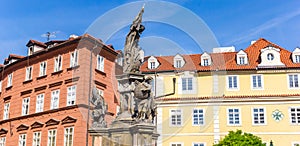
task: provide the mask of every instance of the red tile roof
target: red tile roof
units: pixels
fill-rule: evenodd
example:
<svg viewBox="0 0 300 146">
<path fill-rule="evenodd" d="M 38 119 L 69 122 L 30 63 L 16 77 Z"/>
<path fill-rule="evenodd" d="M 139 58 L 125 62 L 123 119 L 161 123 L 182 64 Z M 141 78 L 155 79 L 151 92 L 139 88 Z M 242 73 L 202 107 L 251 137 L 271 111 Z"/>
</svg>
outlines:
<svg viewBox="0 0 300 146">
<path fill-rule="evenodd" d="M 34 40 L 29 40 L 29 41 L 26 45 L 27 47 L 32 44 L 35 44 L 42 47 L 47 47 L 47 45 L 41 42 Z"/>
<path fill-rule="evenodd" d="M 200 66 L 201 58 L 202 54 L 182 55 L 186 63 L 182 68 L 175 68 L 173 65 L 173 60 L 174 56 L 159 56 L 155 57 L 160 64 L 158 68 L 154 69 L 148 69 L 148 63 L 147 61 L 149 57 L 146 57 L 144 62 L 141 67 L 141 71 L 146 73 L 147 72 L 156 72 L 171 71 L 190 70 L 201 71 L 224 70 L 249 70 L 256 69 L 259 63 L 260 57 L 260 50 L 270 45 L 270 44 L 275 47 L 280 49 L 281 61 L 287 66 L 284 68 L 293 68 L 300 67 L 300 64 L 293 63 L 291 59 L 291 52 L 273 43 L 266 40 L 266 39 L 261 38 L 247 48 L 245 50 L 248 56 L 248 65 L 238 65 L 236 62 L 236 56 L 237 52 L 214 53 L 210 54 L 213 63 L 209 66 Z"/>
</svg>

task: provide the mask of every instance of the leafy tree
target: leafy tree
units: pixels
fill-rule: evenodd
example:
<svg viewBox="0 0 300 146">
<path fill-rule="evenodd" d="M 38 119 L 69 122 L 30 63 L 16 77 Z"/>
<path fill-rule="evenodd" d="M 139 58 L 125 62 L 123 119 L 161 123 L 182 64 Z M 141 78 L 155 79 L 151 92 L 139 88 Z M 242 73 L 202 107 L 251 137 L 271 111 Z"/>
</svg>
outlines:
<svg viewBox="0 0 300 146">
<path fill-rule="evenodd" d="M 266 144 L 264 143 L 262 143 L 261 138 L 250 133 L 244 133 L 240 130 L 235 131 L 237 132 L 231 131 L 229 131 L 229 134 L 225 136 L 225 138 L 220 141 L 219 144 L 214 144 L 214 146 L 266 146 Z"/>
</svg>

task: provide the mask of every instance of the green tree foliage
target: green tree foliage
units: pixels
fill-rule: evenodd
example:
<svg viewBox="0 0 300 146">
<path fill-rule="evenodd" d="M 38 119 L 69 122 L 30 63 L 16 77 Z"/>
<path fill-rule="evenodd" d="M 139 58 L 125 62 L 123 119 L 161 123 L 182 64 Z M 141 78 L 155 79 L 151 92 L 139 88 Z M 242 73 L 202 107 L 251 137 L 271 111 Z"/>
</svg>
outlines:
<svg viewBox="0 0 300 146">
<path fill-rule="evenodd" d="M 264 143 L 262 143 L 261 138 L 250 133 L 244 133 L 240 130 L 235 131 L 237 132 L 231 131 L 229 131 L 229 134 L 225 136 L 225 138 L 220 141 L 219 144 L 214 144 L 214 146 L 266 146 L 266 144 Z"/>
</svg>

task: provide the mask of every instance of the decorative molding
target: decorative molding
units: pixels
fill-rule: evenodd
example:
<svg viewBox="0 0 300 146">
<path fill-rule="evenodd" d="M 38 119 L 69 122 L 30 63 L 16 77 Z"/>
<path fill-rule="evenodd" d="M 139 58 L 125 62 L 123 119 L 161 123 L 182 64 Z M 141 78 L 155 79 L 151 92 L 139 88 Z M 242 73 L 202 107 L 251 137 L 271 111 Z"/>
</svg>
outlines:
<svg viewBox="0 0 300 146">
<path fill-rule="evenodd" d="M 9 131 L 3 128 L 1 128 L 0 131 L 0 135 L 5 134 Z"/>
<path fill-rule="evenodd" d="M 66 117 L 60 121 L 63 123 L 61 124 L 74 123 L 78 120 L 70 116 L 68 116 Z"/>
<path fill-rule="evenodd" d="M 75 77 L 73 78 L 67 79 L 64 81 L 65 83 L 66 84 L 74 82 L 77 82 L 78 81 L 80 77 Z"/>
<path fill-rule="evenodd" d="M 28 130 L 29 128 L 30 127 L 24 124 L 19 125 L 16 129 L 18 130 L 16 131 L 19 131 Z"/>
<path fill-rule="evenodd" d="M 28 89 L 30 90 L 23 91 L 21 92 L 21 96 L 32 93 L 32 89 Z"/>
<path fill-rule="evenodd" d="M 95 84 L 105 88 L 107 87 L 107 85 L 96 80 L 94 80 Z"/>
<path fill-rule="evenodd" d="M 43 90 L 45 90 L 47 87 L 47 85 L 43 85 L 45 86 L 41 86 L 33 89 L 35 90 L 33 91 L 37 92 Z"/>
<path fill-rule="evenodd" d="M 49 126 L 53 125 L 57 125 L 61 122 L 55 119 L 51 119 L 49 120 L 46 122 L 45 121 L 46 127 Z"/>
<path fill-rule="evenodd" d="M 31 124 L 31 129 L 39 128 L 43 127 L 44 124 L 40 122 L 36 122 L 38 121 L 34 122 L 35 123 Z"/>
<path fill-rule="evenodd" d="M 49 84 L 49 88 L 50 88 L 62 85 L 63 81 L 58 81 L 60 82 L 54 82 L 56 83 Z"/>
</svg>

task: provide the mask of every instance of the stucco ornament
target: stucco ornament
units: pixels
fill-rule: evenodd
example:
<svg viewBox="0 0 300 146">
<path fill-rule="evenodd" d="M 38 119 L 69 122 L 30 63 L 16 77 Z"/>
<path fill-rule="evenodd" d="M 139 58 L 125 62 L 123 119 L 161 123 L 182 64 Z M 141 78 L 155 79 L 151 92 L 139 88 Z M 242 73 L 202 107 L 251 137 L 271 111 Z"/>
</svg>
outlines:
<svg viewBox="0 0 300 146">
<path fill-rule="evenodd" d="M 277 109 L 276 110 L 272 112 L 272 118 L 277 122 L 281 121 L 282 120 L 284 116 L 282 112 Z"/>
</svg>

